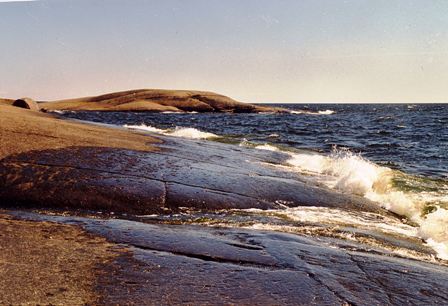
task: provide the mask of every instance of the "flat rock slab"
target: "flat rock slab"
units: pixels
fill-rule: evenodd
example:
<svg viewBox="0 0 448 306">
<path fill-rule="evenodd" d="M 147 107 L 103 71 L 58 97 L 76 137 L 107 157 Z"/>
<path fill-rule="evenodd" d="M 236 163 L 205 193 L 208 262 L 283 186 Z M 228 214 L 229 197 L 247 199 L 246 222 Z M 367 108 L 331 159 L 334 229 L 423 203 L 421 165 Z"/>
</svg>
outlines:
<svg viewBox="0 0 448 306">
<path fill-rule="evenodd" d="M 164 142 L 155 145 L 160 149 L 150 152 L 115 148 L 93 147 L 71 147 L 27 152 L 8 156 L 0 161 L 0 200 L 3 205 L 31 205 L 41 207 L 50 207 L 88 209 L 99 209 L 118 212 L 135 213 L 153 213 L 185 207 L 192 207 L 200 209 L 259 208 L 264 209 L 283 207 L 312 206 L 339 207 L 343 208 L 384 213 L 377 205 L 363 198 L 339 193 L 323 187 L 317 187 L 307 183 L 306 178 L 295 173 L 271 165 L 284 163 L 289 156 L 285 153 L 265 151 L 208 141 L 198 141 L 166 136 L 156 136 Z"/>
<path fill-rule="evenodd" d="M 269 305 L 445 305 L 448 301 L 448 268 L 444 266 L 365 252 L 362 245 L 355 247 L 341 240 L 253 230 L 216 228 L 188 225 L 148 224 L 122 220 L 106 220 L 71 217 L 48 216 L 21 212 L 14 212 L 15 217 L 43 221 L 52 221 L 78 225 L 91 232 L 105 237 L 110 241 L 128 246 L 133 252 L 133 258 L 120 258 L 114 263 L 112 277 L 98 283 L 105 304 L 246 304 Z"/>
</svg>

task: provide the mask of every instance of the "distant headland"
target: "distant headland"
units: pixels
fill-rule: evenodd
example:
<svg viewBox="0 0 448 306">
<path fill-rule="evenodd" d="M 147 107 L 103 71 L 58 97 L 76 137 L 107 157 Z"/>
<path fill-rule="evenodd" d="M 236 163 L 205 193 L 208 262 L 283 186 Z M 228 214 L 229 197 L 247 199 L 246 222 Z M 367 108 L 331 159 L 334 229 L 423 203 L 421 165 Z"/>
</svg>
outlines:
<svg viewBox="0 0 448 306">
<path fill-rule="evenodd" d="M 212 92 L 202 91 L 178 90 L 146 89 L 137 89 L 87 97 L 62 100 L 52 101 L 38 101 L 37 104 L 41 110 L 46 111 L 64 110 L 79 111 L 128 111 L 151 112 L 217 112 L 240 113 L 284 112 L 284 109 L 262 106 L 240 102 L 226 96 Z M 0 99 L 0 102 L 11 104 L 19 100 L 4 99 Z M 26 99 L 19 99 L 23 101 Z"/>
</svg>

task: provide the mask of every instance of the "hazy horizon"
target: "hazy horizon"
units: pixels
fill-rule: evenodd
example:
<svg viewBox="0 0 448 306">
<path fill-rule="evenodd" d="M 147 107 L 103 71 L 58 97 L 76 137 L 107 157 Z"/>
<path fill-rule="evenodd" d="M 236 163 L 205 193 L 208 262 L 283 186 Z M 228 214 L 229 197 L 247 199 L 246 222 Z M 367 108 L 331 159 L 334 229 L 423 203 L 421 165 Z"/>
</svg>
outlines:
<svg viewBox="0 0 448 306">
<path fill-rule="evenodd" d="M 171 0 L 165 1 L 83 0 L 61 1 L 0 2 L 0 24 L 3 29 L 0 36 L 5 47 L 0 50 L 0 97 L 15 98 L 27 96 L 40 100 L 66 99 L 139 88 L 181 89 L 214 91 L 241 101 L 259 103 L 354 103 L 358 102 L 377 103 L 440 103 L 448 101 L 448 1 L 362 0 L 334 1 L 330 0 L 276 1 L 257 0 L 239 1 L 196 0 L 188 1 Z"/>
</svg>

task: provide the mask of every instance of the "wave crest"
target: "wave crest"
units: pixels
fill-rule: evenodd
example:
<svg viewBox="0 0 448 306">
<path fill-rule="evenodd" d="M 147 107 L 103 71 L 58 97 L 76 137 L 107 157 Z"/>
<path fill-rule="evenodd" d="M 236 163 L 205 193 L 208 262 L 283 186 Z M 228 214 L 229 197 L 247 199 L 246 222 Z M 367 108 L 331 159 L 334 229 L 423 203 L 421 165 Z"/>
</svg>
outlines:
<svg viewBox="0 0 448 306">
<path fill-rule="evenodd" d="M 330 156 L 325 156 L 320 154 L 306 153 L 290 153 L 291 158 L 286 162 L 292 166 L 308 173 L 322 175 L 318 180 L 331 188 L 358 195 L 364 195 L 368 192 L 374 189 L 386 189 L 390 179 L 388 175 L 390 168 L 381 167 L 363 158 L 359 155 L 346 150 L 334 150 Z"/>
<path fill-rule="evenodd" d="M 298 114 L 315 115 L 330 115 L 335 113 L 335 111 L 334 110 L 330 110 L 326 109 L 328 110 L 323 110 L 315 112 L 311 111 L 301 110 L 296 110 L 290 111 L 290 114 Z"/>
<path fill-rule="evenodd" d="M 134 129 L 152 132 L 171 136 L 187 138 L 192 139 L 205 139 L 218 138 L 219 136 L 215 134 L 198 130 L 199 129 L 193 128 L 177 127 L 174 129 L 160 129 L 152 126 L 148 126 L 144 124 L 138 125 L 124 125 L 123 127 L 130 129 Z"/>
<path fill-rule="evenodd" d="M 207 139 L 220 137 L 215 134 L 207 132 L 204 132 L 194 128 L 188 128 L 176 127 L 174 131 L 171 131 L 167 133 L 169 135 L 179 137 L 194 139 Z"/>
</svg>

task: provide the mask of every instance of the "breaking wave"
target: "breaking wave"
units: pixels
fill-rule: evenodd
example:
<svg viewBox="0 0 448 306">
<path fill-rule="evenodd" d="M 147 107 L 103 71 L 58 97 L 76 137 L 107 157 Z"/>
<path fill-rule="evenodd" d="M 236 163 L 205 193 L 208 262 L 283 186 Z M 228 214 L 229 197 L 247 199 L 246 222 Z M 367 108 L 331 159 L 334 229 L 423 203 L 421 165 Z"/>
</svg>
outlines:
<svg viewBox="0 0 448 306">
<path fill-rule="evenodd" d="M 173 136 L 194 139 L 207 139 L 220 137 L 215 134 L 207 132 L 204 132 L 194 128 L 186 128 L 176 127 L 175 129 L 167 132 L 166 134 Z"/>
<path fill-rule="evenodd" d="M 316 112 L 301 110 L 293 110 L 295 111 L 290 111 L 291 114 L 299 114 L 316 115 L 330 115 L 335 113 L 335 111 L 331 110 L 325 110 Z"/>
<path fill-rule="evenodd" d="M 446 208 L 448 203 L 448 184 L 434 182 L 428 179 L 413 190 L 409 187 L 420 179 L 389 168 L 378 165 L 346 149 L 334 149 L 331 154 L 325 155 L 309 152 L 283 152 L 290 156 L 286 163 L 287 169 L 305 174 L 308 179 L 317 184 L 321 184 L 344 193 L 359 195 L 373 201 L 382 207 L 392 212 L 405 217 L 419 225 L 417 235 L 436 251 L 439 258 L 448 260 L 448 212 Z M 273 151 L 279 151 L 278 147 L 266 144 L 254 147 L 258 149 Z M 423 187 L 427 187 L 432 184 L 437 184 L 425 191 L 421 191 Z M 404 184 L 406 188 L 399 188 Z"/>
<path fill-rule="evenodd" d="M 52 113 L 61 114 L 61 115 L 66 113 L 66 111 L 62 110 L 50 110 L 46 112 Z"/>
<path fill-rule="evenodd" d="M 142 130 L 145 131 L 162 134 L 172 136 L 193 139 L 207 139 L 218 138 L 219 136 L 215 134 L 198 130 L 198 129 L 193 128 L 177 127 L 173 129 L 161 129 L 143 124 L 138 125 L 124 125 L 123 127 L 130 129 Z"/>
</svg>

